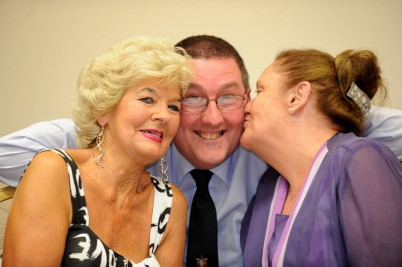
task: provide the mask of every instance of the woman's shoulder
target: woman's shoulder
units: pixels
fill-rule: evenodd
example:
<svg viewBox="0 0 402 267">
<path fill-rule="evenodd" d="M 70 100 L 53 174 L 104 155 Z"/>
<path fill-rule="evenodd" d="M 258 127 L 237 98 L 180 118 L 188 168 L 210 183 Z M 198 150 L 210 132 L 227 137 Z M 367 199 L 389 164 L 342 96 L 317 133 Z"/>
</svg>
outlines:
<svg viewBox="0 0 402 267">
<path fill-rule="evenodd" d="M 44 150 L 37 153 L 32 160 L 28 166 L 26 171 L 34 169 L 36 171 L 41 171 L 45 173 L 59 172 L 62 169 L 66 169 L 65 161 L 63 158 L 63 152 L 57 152 L 61 150 L 48 149 L 50 150 Z"/>
<path fill-rule="evenodd" d="M 345 153 L 350 156 L 361 154 L 361 153 L 378 154 L 378 153 L 387 154 L 387 156 L 396 157 L 388 147 L 377 141 L 366 137 L 359 137 L 352 133 L 339 133 L 329 140 L 328 145 L 328 149 L 334 153 L 341 154 Z"/>
<path fill-rule="evenodd" d="M 187 201 L 185 196 L 179 188 L 175 185 L 171 183 L 169 183 L 172 189 L 174 195 L 177 200 L 177 201 L 184 202 L 185 202 L 184 204 L 188 203 L 187 202 Z"/>
<path fill-rule="evenodd" d="M 25 170 L 21 177 L 20 183 L 18 187 L 25 187 L 23 185 L 29 185 L 28 188 L 35 188 L 40 191 L 45 190 L 43 191 L 50 190 L 56 191 L 68 185 L 68 174 L 65 161 L 62 157 L 53 150 L 45 150 L 36 154 L 31 161 Z"/>
<path fill-rule="evenodd" d="M 328 159 L 334 167 L 339 170 L 343 169 L 348 173 L 352 172 L 355 170 L 360 173 L 364 170 L 370 170 L 368 169 L 376 170 L 373 172 L 383 172 L 390 168 L 400 172 L 401 166 L 396 156 L 388 147 L 377 141 L 366 137 L 358 137 L 351 133 L 346 134 L 337 134 L 334 141 L 329 146 L 329 152 L 331 156 Z"/>
<path fill-rule="evenodd" d="M 68 173 L 65 161 L 58 154 L 51 150 L 44 150 L 46 151 L 39 152 L 32 160 L 26 169 L 17 188 L 16 196 L 24 196 L 24 197 L 19 198 L 19 203 L 28 207 L 43 206 L 49 207 L 49 211 L 53 207 L 61 207 L 58 205 L 63 205 L 67 213 L 69 208 L 68 204 L 70 200 Z"/>
</svg>

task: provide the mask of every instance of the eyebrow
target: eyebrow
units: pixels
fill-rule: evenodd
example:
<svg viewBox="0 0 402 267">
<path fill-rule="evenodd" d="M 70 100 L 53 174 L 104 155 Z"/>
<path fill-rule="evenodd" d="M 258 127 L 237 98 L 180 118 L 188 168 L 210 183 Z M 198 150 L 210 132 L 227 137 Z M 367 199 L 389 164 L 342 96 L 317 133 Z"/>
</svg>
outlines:
<svg viewBox="0 0 402 267">
<path fill-rule="evenodd" d="M 238 83 L 234 82 L 230 82 L 230 83 L 225 84 L 220 88 L 225 89 L 233 87 L 238 88 L 240 87 Z"/>
<path fill-rule="evenodd" d="M 223 85 L 219 87 L 219 91 L 221 91 L 230 88 L 240 88 L 239 84 L 236 82 L 228 82 L 230 83 L 223 84 Z M 204 90 L 204 87 L 199 84 L 195 83 L 190 83 L 188 87 L 188 88 L 192 88 Z"/>
<path fill-rule="evenodd" d="M 158 93 L 155 89 L 149 87 L 145 87 L 141 89 L 140 88 L 140 92 L 146 91 L 147 92 L 155 94 L 159 94 Z"/>
</svg>

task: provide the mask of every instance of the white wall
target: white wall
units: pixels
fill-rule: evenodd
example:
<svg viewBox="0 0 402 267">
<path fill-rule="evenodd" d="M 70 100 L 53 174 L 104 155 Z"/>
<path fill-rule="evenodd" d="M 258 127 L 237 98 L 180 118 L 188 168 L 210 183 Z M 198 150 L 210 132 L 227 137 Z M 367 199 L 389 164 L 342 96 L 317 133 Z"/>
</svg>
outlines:
<svg viewBox="0 0 402 267">
<path fill-rule="evenodd" d="M 402 82 L 399 76 L 402 62 L 402 0 L 371 1 L 367 0 L 304 0 L 261 1 L 243 0 L 164 1 L 150 0 L 145 1 L 133 0 L 35 0 L 0 0 L 0 136 L 22 128 L 38 121 L 69 117 L 77 76 L 81 68 L 93 58 L 103 53 L 112 45 L 134 35 L 146 35 L 171 38 L 174 42 L 193 34 L 211 34 L 224 38 L 235 46 L 243 57 L 249 70 L 253 86 L 264 68 L 271 62 L 276 53 L 285 48 L 295 48 L 310 47 L 324 50 L 334 55 L 351 48 L 356 49 L 365 48 L 374 50 L 377 54 L 383 69 L 383 75 L 389 90 L 389 101 L 384 105 L 402 110 Z"/>
</svg>

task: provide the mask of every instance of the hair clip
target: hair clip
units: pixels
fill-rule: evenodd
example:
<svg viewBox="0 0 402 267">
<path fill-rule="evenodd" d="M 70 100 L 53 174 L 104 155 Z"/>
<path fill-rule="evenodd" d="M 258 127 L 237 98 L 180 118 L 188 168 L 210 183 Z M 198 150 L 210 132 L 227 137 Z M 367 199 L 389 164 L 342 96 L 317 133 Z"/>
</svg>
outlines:
<svg viewBox="0 0 402 267">
<path fill-rule="evenodd" d="M 369 111 L 371 107 L 370 99 L 367 94 L 363 91 L 353 82 L 351 85 L 349 90 L 348 90 L 346 95 L 350 98 L 356 103 L 357 103 L 361 110 L 364 116 L 366 116 Z"/>
</svg>

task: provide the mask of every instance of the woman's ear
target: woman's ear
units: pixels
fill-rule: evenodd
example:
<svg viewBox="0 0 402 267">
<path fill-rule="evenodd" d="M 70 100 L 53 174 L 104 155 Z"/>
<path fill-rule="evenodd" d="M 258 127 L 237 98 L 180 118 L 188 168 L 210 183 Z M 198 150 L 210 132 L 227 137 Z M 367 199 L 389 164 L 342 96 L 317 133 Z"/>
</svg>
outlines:
<svg viewBox="0 0 402 267">
<path fill-rule="evenodd" d="M 304 107 L 304 106 L 307 102 L 310 96 L 311 90 L 311 85 L 308 81 L 304 81 L 299 83 L 293 88 L 290 91 L 287 102 L 288 108 L 289 113 L 293 113 L 300 109 Z"/>
<path fill-rule="evenodd" d="M 108 120 L 108 115 L 104 115 L 106 116 L 103 116 L 97 119 L 98 124 L 101 126 L 105 126 L 107 124 Z"/>
</svg>

